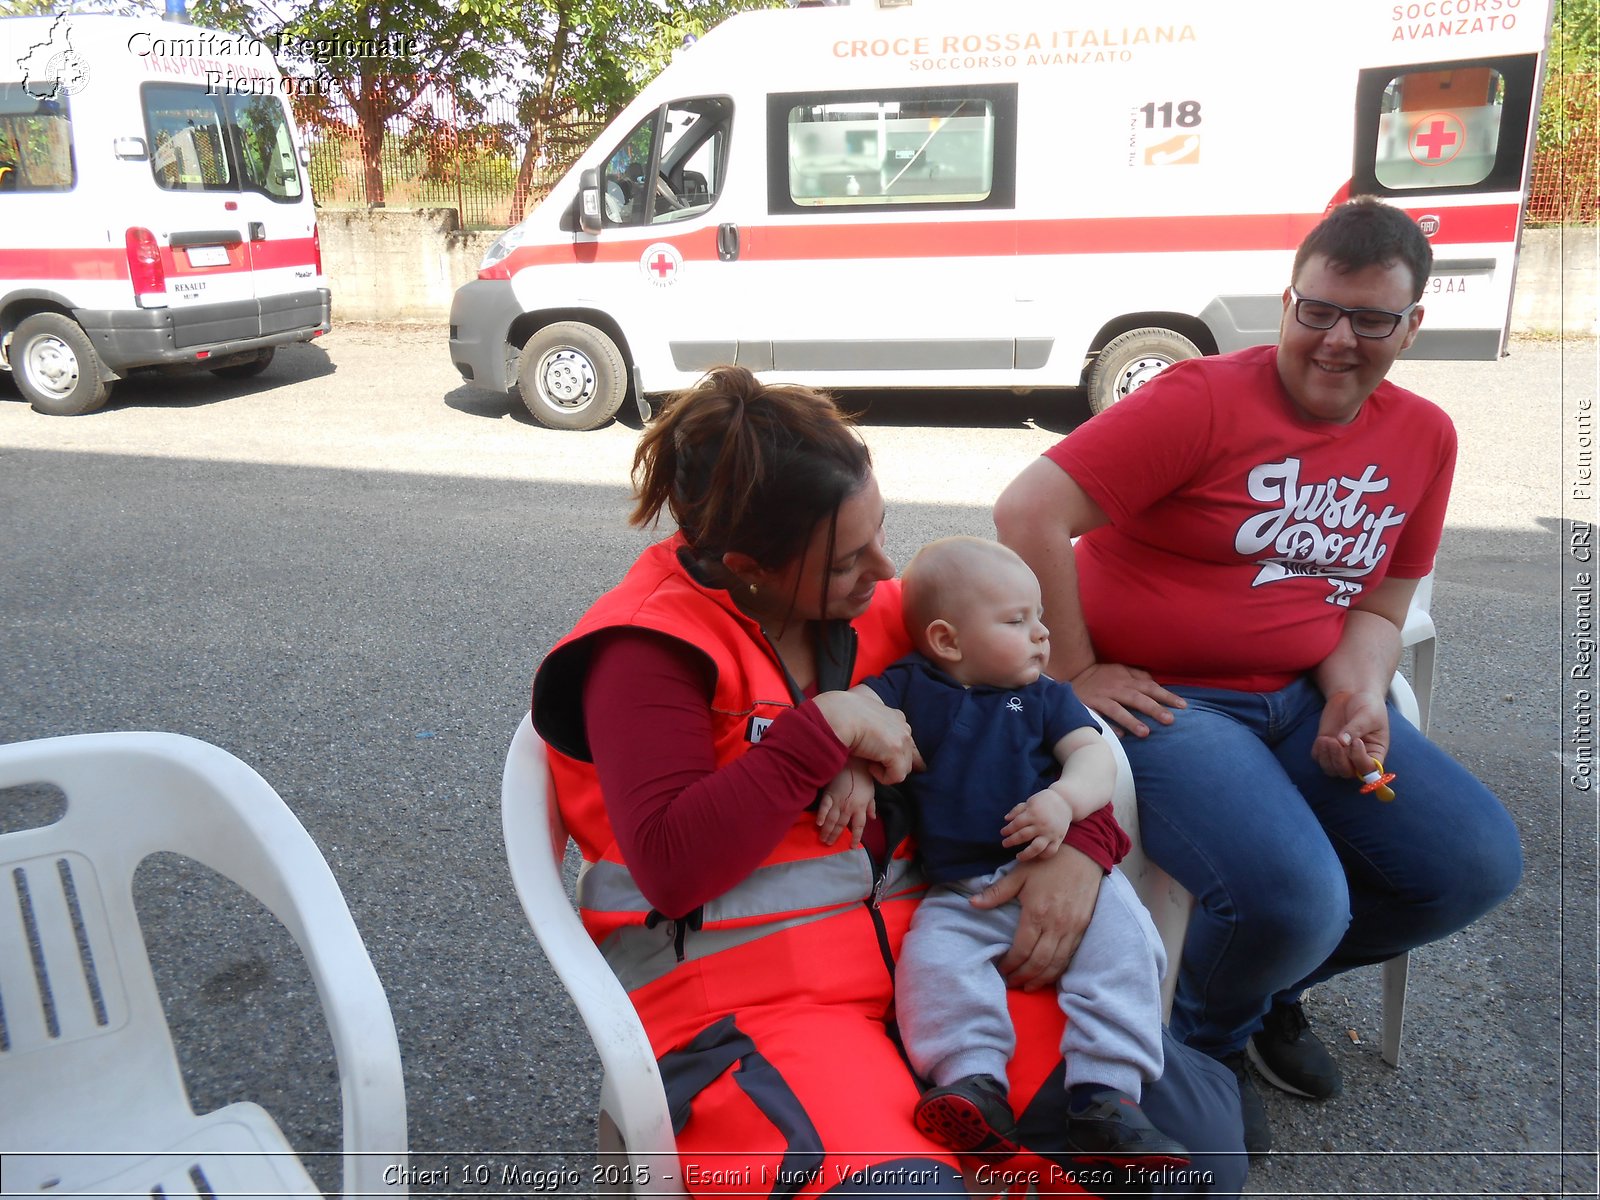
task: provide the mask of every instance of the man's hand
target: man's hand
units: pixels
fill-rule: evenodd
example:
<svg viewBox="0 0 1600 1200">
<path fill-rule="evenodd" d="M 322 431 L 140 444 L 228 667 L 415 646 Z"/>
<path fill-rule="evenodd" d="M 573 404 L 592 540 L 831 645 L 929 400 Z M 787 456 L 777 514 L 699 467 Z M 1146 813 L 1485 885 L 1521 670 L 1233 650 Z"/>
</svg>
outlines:
<svg viewBox="0 0 1600 1200">
<path fill-rule="evenodd" d="M 1374 769 L 1374 760 L 1384 760 L 1390 743 L 1389 719 L 1384 697 L 1370 692 L 1337 692 L 1327 697 L 1312 751 L 1312 757 L 1326 774 L 1335 777 L 1359 777 Z"/>
<path fill-rule="evenodd" d="M 1016 857 L 1020 862 L 1051 857 L 1059 848 L 1072 822 L 1072 810 L 1065 797 L 1050 787 L 1036 793 L 1009 811 L 1002 829 L 1002 845 L 1007 847 L 1022 846 Z"/>
<path fill-rule="evenodd" d="M 876 816 L 874 780 L 868 762 L 859 758 L 851 758 L 845 767 L 823 790 L 816 817 L 820 838 L 824 844 L 831 845 L 846 828 L 850 830 L 853 847 L 860 847 L 866 822 Z"/>
<path fill-rule="evenodd" d="M 1160 684 L 1147 671 L 1118 664 L 1094 663 L 1069 680 L 1079 700 L 1106 718 L 1120 736 L 1126 731 L 1138 737 L 1147 737 L 1151 729 L 1137 714 L 1143 714 L 1163 725 L 1171 724 L 1175 717 L 1169 708 L 1184 709 L 1187 701 Z"/>
<path fill-rule="evenodd" d="M 995 909 L 1015 898 L 1021 901 L 1021 911 L 1013 944 L 997 965 L 1012 986 L 1031 992 L 1054 984 L 1071 961 L 1093 912 L 1104 873 L 1098 865 L 1074 847 L 1065 847 L 1062 852 L 1045 859 L 1021 864 L 973 897 L 971 903 L 979 909 Z"/>
</svg>

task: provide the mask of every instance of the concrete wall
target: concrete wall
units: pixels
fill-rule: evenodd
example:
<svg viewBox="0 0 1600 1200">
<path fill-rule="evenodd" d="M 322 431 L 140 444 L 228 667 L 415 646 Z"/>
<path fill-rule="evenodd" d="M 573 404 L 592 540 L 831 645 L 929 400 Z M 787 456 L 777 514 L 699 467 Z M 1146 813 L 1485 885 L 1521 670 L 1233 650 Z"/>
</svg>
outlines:
<svg viewBox="0 0 1600 1200">
<path fill-rule="evenodd" d="M 445 322 L 455 288 L 475 277 L 482 256 L 497 235 L 493 232 L 461 232 L 455 208 L 424 209 L 318 210 L 318 221 L 324 269 L 331 283 L 334 321 Z"/>
<path fill-rule="evenodd" d="M 446 320 L 455 288 L 474 277 L 480 260 L 497 233 L 460 231 L 454 208 L 415 210 L 321 210 L 318 215 L 325 272 L 332 282 L 335 321 L 407 321 L 437 323 Z M 1592 227 L 1532 229 L 1525 232 L 1513 305 L 1514 331 L 1594 336 L 1600 329 L 1600 278 L 1596 278 L 1600 231 Z"/>
<path fill-rule="evenodd" d="M 1522 244 L 1512 308 L 1512 323 L 1514 332 L 1564 333 L 1570 335 L 1600 335 L 1600 277 L 1597 273 L 1597 249 L 1600 245 L 1600 227 L 1573 226 L 1525 230 Z"/>
</svg>

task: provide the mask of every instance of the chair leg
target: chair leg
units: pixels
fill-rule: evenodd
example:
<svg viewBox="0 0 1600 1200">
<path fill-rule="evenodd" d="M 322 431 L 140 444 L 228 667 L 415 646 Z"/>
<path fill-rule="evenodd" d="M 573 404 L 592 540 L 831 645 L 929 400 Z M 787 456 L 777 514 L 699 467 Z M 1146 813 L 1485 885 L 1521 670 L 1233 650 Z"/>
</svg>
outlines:
<svg viewBox="0 0 1600 1200">
<path fill-rule="evenodd" d="M 1406 992 L 1408 979 L 1409 953 L 1404 953 L 1382 964 L 1382 1006 L 1383 1010 L 1382 1057 L 1392 1067 L 1398 1067 L 1403 1030 Z"/>
<path fill-rule="evenodd" d="M 1414 688 L 1419 714 L 1418 727 L 1426 736 L 1429 726 L 1432 690 L 1434 686 L 1436 638 L 1429 638 L 1413 646 L 1413 664 Z"/>
</svg>

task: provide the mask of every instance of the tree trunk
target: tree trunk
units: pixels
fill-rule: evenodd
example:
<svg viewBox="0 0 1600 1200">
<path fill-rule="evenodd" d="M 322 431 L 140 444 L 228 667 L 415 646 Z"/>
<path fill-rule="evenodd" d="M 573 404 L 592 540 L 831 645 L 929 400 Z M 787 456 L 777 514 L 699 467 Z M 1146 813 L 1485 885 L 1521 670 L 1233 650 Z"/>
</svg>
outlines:
<svg viewBox="0 0 1600 1200">
<path fill-rule="evenodd" d="M 571 28 L 564 13 L 552 38 L 551 51 L 528 133 L 529 139 L 519 165 L 509 222 L 514 225 L 520 222 L 525 214 L 531 189 L 533 172 L 549 126 L 556 85 L 567 43 L 571 35 Z"/>
<path fill-rule="evenodd" d="M 370 207 L 384 207 L 385 194 L 381 163 L 381 151 L 386 132 L 384 113 L 378 97 L 369 92 L 357 101 L 356 108 L 359 124 L 359 138 L 363 161 L 366 199 Z"/>
</svg>

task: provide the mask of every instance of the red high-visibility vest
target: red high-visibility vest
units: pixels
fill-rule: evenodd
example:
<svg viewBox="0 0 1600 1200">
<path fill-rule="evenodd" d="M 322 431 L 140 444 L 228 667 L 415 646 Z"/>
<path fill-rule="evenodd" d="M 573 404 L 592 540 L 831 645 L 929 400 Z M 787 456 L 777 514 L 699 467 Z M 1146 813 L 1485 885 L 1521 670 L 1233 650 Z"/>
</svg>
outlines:
<svg viewBox="0 0 1600 1200">
<path fill-rule="evenodd" d="M 533 721 L 552 748 L 550 762 L 560 812 L 586 863 L 578 888 L 582 920 L 628 989 L 648 983 L 686 957 L 699 957 L 795 924 L 840 912 L 871 898 L 910 899 L 921 894 L 923 879 L 904 850 L 877 873 L 867 852 L 843 838 L 823 845 L 811 816 L 798 812 L 794 825 L 759 868 L 731 890 L 705 904 L 693 920 L 693 937 L 686 937 L 683 923 L 655 918 L 621 856 L 608 820 L 582 726 L 582 687 L 593 636 L 619 625 L 650 629 L 681 641 L 705 659 L 714 688 L 710 704 L 717 766 L 730 763 L 756 743 L 769 723 L 794 704 L 781 662 L 755 622 L 736 607 L 726 591 L 698 583 L 680 562 L 681 533 L 647 548 L 616 588 L 602 596 L 541 664 L 534 683 Z M 851 624 L 854 646 L 850 683 L 881 670 L 910 648 L 901 619 L 899 581 L 880 582 L 869 610 Z"/>
</svg>

